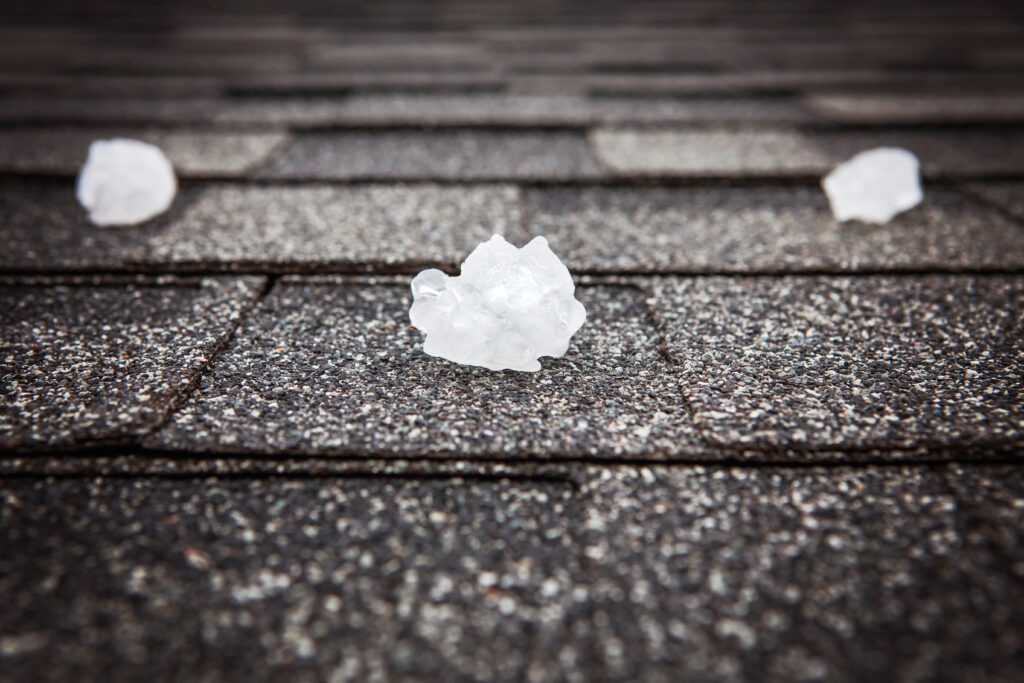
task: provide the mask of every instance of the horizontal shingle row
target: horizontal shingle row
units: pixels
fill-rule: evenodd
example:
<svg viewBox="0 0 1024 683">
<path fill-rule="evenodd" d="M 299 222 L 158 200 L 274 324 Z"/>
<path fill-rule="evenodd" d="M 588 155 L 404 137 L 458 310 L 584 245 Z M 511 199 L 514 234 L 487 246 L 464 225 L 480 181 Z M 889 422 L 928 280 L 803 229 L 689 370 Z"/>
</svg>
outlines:
<svg viewBox="0 0 1024 683">
<path fill-rule="evenodd" d="M 141 227 L 102 229 L 89 224 L 69 182 L 13 180 L 0 182 L 0 217 L 8 237 L 0 267 L 19 272 L 114 269 L 381 272 L 412 272 L 425 264 L 454 268 L 478 243 L 497 233 L 522 246 L 535 235 L 544 235 L 573 271 L 593 273 L 733 273 L 1024 270 L 1024 226 L 996 208 L 951 189 L 927 189 L 925 204 L 882 226 L 835 222 L 821 189 L 802 187 L 661 187 L 534 188 L 503 184 L 445 185 L 428 184 L 300 185 L 205 183 L 184 188 L 171 212 Z"/>
<path fill-rule="evenodd" d="M 554 182 L 660 178 L 668 180 L 769 178 L 811 180 L 858 152 L 875 146 L 897 146 L 909 149 L 921 159 L 923 175 L 935 178 L 976 178 L 1024 175 L 1024 132 L 1016 127 L 1001 131 L 978 128 L 935 130 L 882 129 L 876 131 L 741 127 L 709 126 L 597 127 L 587 135 L 582 129 L 504 128 L 415 130 L 345 130 L 288 134 L 270 131 L 242 132 L 220 129 L 152 129 L 129 127 L 0 128 L 0 174 L 69 175 L 77 173 L 91 140 L 113 136 L 141 138 L 164 147 L 182 177 L 250 177 L 285 180 L 506 181 Z M 279 112 L 264 112 L 272 122 L 280 116 L 315 121 L 319 115 L 331 117 L 331 108 L 307 110 L 286 103 Z M 488 117 L 487 106 L 482 106 L 475 116 Z"/>
<path fill-rule="evenodd" d="M 408 285 L 294 277 L 283 280 L 249 314 L 197 388 L 146 445 L 159 449 L 260 454 L 452 456 L 534 458 L 720 459 L 753 456 L 797 461 L 841 459 L 899 449 L 908 457 L 932 457 L 946 449 L 961 449 L 960 455 L 1010 453 L 1024 432 L 1020 396 L 1024 390 L 1024 279 L 1018 276 L 652 278 L 648 299 L 636 288 L 604 285 L 579 289 L 589 320 L 563 359 L 546 359 L 543 373 L 497 373 L 454 365 L 422 354 L 420 334 L 408 325 Z M 136 437 L 152 420 L 133 417 L 134 406 L 157 414 L 170 408 L 181 386 L 227 333 L 259 282 L 225 280 L 221 290 L 204 280 L 198 292 L 171 280 L 150 284 L 84 282 L 8 288 L 4 373 L 11 391 L 4 427 L 6 447 L 50 447 Z M 187 320 L 195 335 L 182 335 L 180 320 Z M 227 292 L 207 305 L 208 292 Z"/>
<path fill-rule="evenodd" d="M 994 466 L 760 469 L 619 466 L 579 468 L 579 489 L 566 481 L 507 479 L 264 478 L 0 479 L 0 535 L 20 550 L 0 556 L 0 569 L 12 591 L 0 618 L 6 674 L 18 679 L 65 679 L 96 671 L 112 682 L 144 678 L 173 654 L 175 671 L 193 679 L 314 678 L 314 673 L 334 669 L 337 681 L 435 677 L 440 680 L 624 681 L 731 680 L 791 681 L 812 673 L 823 679 L 867 680 L 876 677 L 1013 681 L 1019 669 L 1021 602 L 1008 599 L 1020 581 L 1021 476 L 1017 469 Z"/>
</svg>

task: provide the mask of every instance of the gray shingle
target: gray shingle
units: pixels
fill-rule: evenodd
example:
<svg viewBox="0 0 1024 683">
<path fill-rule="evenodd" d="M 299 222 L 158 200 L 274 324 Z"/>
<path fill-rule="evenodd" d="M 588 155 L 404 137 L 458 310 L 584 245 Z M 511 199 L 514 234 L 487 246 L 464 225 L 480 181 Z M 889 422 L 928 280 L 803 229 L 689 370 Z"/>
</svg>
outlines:
<svg viewBox="0 0 1024 683">
<path fill-rule="evenodd" d="M 1024 133 L 971 129 L 951 131 L 884 129 L 873 131 L 801 132 L 796 130 L 759 128 L 720 129 L 608 129 L 594 130 L 590 138 L 596 156 L 609 168 L 622 175 L 685 177 L 724 177 L 762 176 L 803 178 L 823 175 L 835 165 L 864 150 L 884 146 L 904 147 L 915 153 L 921 161 L 923 175 L 933 177 L 969 177 L 1024 173 Z"/>
<path fill-rule="evenodd" d="M 591 134 L 591 141 L 596 157 L 613 171 L 623 175 L 714 176 L 799 176 L 818 175 L 831 165 L 829 158 L 818 150 L 810 138 L 796 131 L 755 129 L 743 130 L 716 129 L 706 130 L 697 129 L 687 130 L 600 129 Z"/>
<path fill-rule="evenodd" d="M 1018 398 L 1024 393 L 1024 278 L 951 276 L 789 277 L 666 279 L 655 282 L 655 306 L 663 323 L 668 350 L 703 433 L 711 443 L 767 449 L 849 449 L 947 446 L 1010 447 L 1024 439 L 1024 406 Z"/>
<path fill-rule="evenodd" d="M 986 201 L 990 202 L 1004 209 L 1019 219 L 1024 220 L 1024 182 L 1018 181 L 1007 181 L 1003 182 L 996 182 L 974 183 L 969 186 L 968 190 Z"/>
<path fill-rule="evenodd" d="M 0 172 L 29 174 L 76 175 L 85 161 L 90 142 L 97 139 L 125 137 L 143 140 L 161 147 L 171 160 L 178 174 L 187 177 L 226 177 L 242 175 L 251 167 L 261 162 L 288 138 L 282 133 L 238 133 L 180 130 L 146 130 L 115 128 L 49 128 L 0 129 Z"/>
<path fill-rule="evenodd" d="M 519 231 L 519 191 L 513 186 L 442 187 L 434 185 L 383 185 L 348 187 L 316 185 L 288 186 L 243 186 L 207 185 L 194 204 L 164 230 L 148 241 L 146 260 L 158 264 L 277 266 L 340 267 L 364 269 L 412 268 L 424 264 L 458 264 L 481 242 L 498 233 L 519 244 L 526 243 Z"/>
<path fill-rule="evenodd" d="M 557 482 L 345 479 L 337 480 L 213 480 L 144 478 L 139 480 L 0 480 L 0 540 L 19 551 L 0 556 L 0 570 L 11 593 L 0 616 L 5 678 L 135 681 L 171 672 L 191 680 L 317 680 L 329 671 L 332 680 L 566 680 L 566 672 L 587 665 L 569 618 L 579 561 L 571 542 L 571 487 Z"/>
<path fill-rule="evenodd" d="M 172 124 L 205 123 L 211 121 L 218 108 L 218 101 L 212 98 L 189 97 L 185 98 L 119 97 L 97 95 L 90 97 L 46 97 L 34 96 L 0 99 L 0 122 L 25 124 L 86 123 L 107 123 Z"/>
<path fill-rule="evenodd" d="M 781 469 L 656 468 L 607 470 L 587 487 L 581 537 L 591 582 L 588 607 L 598 654 L 590 666 L 608 680 L 678 681 L 911 680 L 1015 681 L 1022 665 L 1024 609 L 1019 601 L 1008 599 L 1020 584 L 1024 555 L 1016 541 L 1001 555 L 989 545 L 996 538 L 1008 539 L 1020 525 L 1020 514 L 1000 517 L 994 499 L 1021 508 L 1024 495 L 1018 475 L 1006 468 L 963 468 L 977 473 L 958 498 L 949 491 L 939 468 Z"/>
<path fill-rule="evenodd" d="M 835 222 L 821 189 L 795 188 L 656 188 L 535 189 L 525 193 L 526 232 L 547 236 L 554 250 L 576 269 L 606 272 L 763 272 L 825 270 L 947 269 L 1024 268 L 1024 231 L 1020 226 L 949 190 L 928 190 L 924 204 L 884 226 Z"/>
<path fill-rule="evenodd" d="M 83 280 L 70 285 L 26 284 L 21 280 L 0 283 L 0 374 L 3 378 L 3 400 L 0 404 L 0 449 L 71 447 L 131 439 L 155 427 L 197 377 L 233 330 L 240 315 L 262 287 L 262 278 L 235 279 L 103 281 Z"/>
<path fill-rule="evenodd" d="M 657 339 L 639 291 L 628 288 L 581 288 L 577 294 L 587 307 L 589 318 L 562 359 L 541 359 L 545 369 L 538 373 L 495 372 L 457 365 L 425 355 L 421 350 L 422 335 L 407 323 L 411 296 L 406 286 L 354 285 L 329 279 L 317 283 L 296 279 L 278 285 L 250 316 L 212 372 L 203 378 L 201 388 L 149 443 L 158 448 L 229 452 L 485 457 L 657 457 L 698 451 L 686 404 L 668 367 L 656 350 Z"/>
<path fill-rule="evenodd" d="M 505 82 L 504 78 L 496 74 L 475 72 L 426 72 L 406 71 L 402 72 L 309 72 L 263 75 L 232 79 L 227 85 L 228 90 L 235 93 L 273 95 L 289 94 L 302 95 L 325 95 L 336 96 L 350 91 L 379 92 L 493 92 L 501 90 Z"/>
<path fill-rule="evenodd" d="M 0 182 L 0 232 L 3 236 L 3 247 L 0 251 L 0 267 L 6 270 L 62 270 L 118 268 L 142 257 L 145 240 L 161 228 L 161 219 L 130 228 L 101 229 L 91 224 L 84 209 L 76 202 L 74 185 L 69 182 L 39 182 L 7 180 Z M 178 202 L 187 201 L 179 195 Z"/>
<path fill-rule="evenodd" d="M 867 132 L 840 132 L 816 136 L 815 140 L 825 154 L 838 161 L 844 160 L 863 150 L 883 146 L 903 147 L 915 153 L 921 161 L 921 173 L 926 176 L 951 178 L 1002 175 L 1018 175 L 1024 172 L 1024 129 L 950 129 L 944 130 L 917 130 L 883 129 Z"/>
<path fill-rule="evenodd" d="M 400 131 L 383 133 L 328 133 L 299 135 L 256 174 L 262 178 L 343 180 L 354 179 L 420 180 L 446 179 L 487 180 L 555 180 L 598 177 L 602 173 L 591 155 L 583 134 L 574 132 L 506 132 L 464 131 L 410 132 Z"/>
<path fill-rule="evenodd" d="M 370 127 L 410 126 L 581 126 L 602 123 L 758 121 L 775 122 L 798 122 L 808 118 L 792 101 L 775 98 L 721 98 L 717 99 L 584 97 L 555 94 L 542 96 L 506 95 L 428 95 L 358 95 L 329 98 L 249 98 L 232 102 L 219 115 L 217 120 L 224 122 L 310 126 L 347 126 Z"/>
<path fill-rule="evenodd" d="M 887 93 L 825 94 L 808 96 L 805 101 L 810 110 L 828 120 L 843 123 L 885 125 L 909 124 L 988 123 L 994 122 L 1015 123 L 1024 120 L 1024 94 L 967 93 L 955 94 Z"/>
</svg>

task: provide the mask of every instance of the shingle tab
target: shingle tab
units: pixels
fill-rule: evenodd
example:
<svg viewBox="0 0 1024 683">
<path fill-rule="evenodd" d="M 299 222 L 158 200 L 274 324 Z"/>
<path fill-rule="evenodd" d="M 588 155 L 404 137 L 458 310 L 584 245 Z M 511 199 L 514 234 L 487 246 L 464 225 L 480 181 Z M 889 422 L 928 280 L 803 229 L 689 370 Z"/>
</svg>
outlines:
<svg viewBox="0 0 1024 683">
<path fill-rule="evenodd" d="M 983 199 L 1002 208 L 1019 219 L 1024 220 L 1024 182 L 1018 181 L 1006 181 L 1004 182 L 996 182 L 974 183 L 969 186 L 968 190 Z"/>
<path fill-rule="evenodd" d="M 628 98 L 568 96 L 563 94 L 535 95 L 478 94 L 474 95 L 365 95 L 327 98 L 248 98 L 230 103 L 218 116 L 218 121 L 251 124 L 280 124 L 292 126 L 344 126 L 367 127 L 410 126 L 484 126 L 505 127 L 534 126 L 581 126 L 605 123 L 649 123 L 753 121 L 794 123 L 809 119 L 792 101 L 779 98 L 692 98 L 668 97 Z"/>
<path fill-rule="evenodd" d="M 168 669 L 189 680 L 312 680 L 333 669 L 341 680 L 525 680 L 527 670 L 535 681 L 563 681 L 568 671 L 585 665 L 584 641 L 572 635 L 573 584 L 581 572 L 572 539 L 571 486 L 560 482 L 369 479 L 291 480 L 275 477 L 255 480 L 141 479 L 74 480 L 0 479 L 0 538 L 20 552 L 1 554 L 0 569 L 12 590 L 0 616 L 5 678 L 139 680 Z"/>
<path fill-rule="evenodd" d="M 84 280 L 65 285 L 11 281 L 0 282 L 0 376 L 4 378 L 0 408 L 0 449 L 72 447 L 133 439 L 155 427 L 196 379 L 213 354 L 233 330 L 242 311 L 252 302 L 262 285 L 262 278 L 212 278 L 187 282 L 174 280 L 98 281 Z"/>
<path fill-rule="evenodd" d="M 369 179 L 404 180 L 556 180 L 599 177 L 602 172 L 592 157 L 583 134 L 576 132 L 531 132 L 449 131 L 423 132 L 398 131 L 383 133 L 326 133 L 297 135 L 287 147 L 256 174 L 261 177 L 271 179 L 312 179 L 335 180 Z"/>
<path fill-rule="evenodd" d="M 917 276 L 664 279 L 656 282 L 654 300 L 682 388 L 708 441 L 722 446 L 767 449 L 824 449 L 908 448 L 918 446 L 1007 447 L 1024 437 L 1024 406 L 1018 398 L 1024 394 L 1024 277 Z"/>
<path fill-rule="evenodd" d="M 48 127 L 50 128 L 0 129 L 0 172 L 49 175 L 76 175 L 85 161 L 89 145 L 93 140 L 120 137 L 139 139 L 161 147 L 171 160 L 178 174 L 187 177 L 226 177 L 243 175 L 248 169 L 261 162 L 288 138 L 282 133 L 239 133 L 186 130 L 141 130 L 117 128 L 93 129 Z"/>
<path fill-rule="evenodd" d="M 171 98 L 94 96 L 90 97 L 50 97 L 30 96 L 0 99 L 0 122 L 7 124 L 68 124 L 97 123 L 138 124 L 170 124 L 209 123 L 218 109 L 218 101 L 212 98 L 186 97 Z"/>
<path fill-rule="evenodd" d="M 804 101 L 810 110 L 828 120 L 841 123 L 873 125 L 975 123 L 1014 123 L 1024 120 L 1024 94 L 1010 93 L 967 93 L 954 94 L 889 93 L 823 94 L 810 96 Z"/>
<path fill-rule="evenodd" d="M 826 468 L 771 469 L 671 468 L 653 467 L 637 470 L 622 468 L 600 472 L 584 491 L 587 504 L 580 537 L 593 581 L 587 605 L 595 641 L 603 645 L 591 665 L 603 680 L 667 682 L 680 680 L 753 681 L 912 679 L 1014 681 L 1022 663 L 1024 609 L 1019 601 L 1006 599 L 1016 591 L 1024 558 L 1019 542 L 1005 543 L 1019 527 L 1023 497 L 1019 473 L 1007 467 L 963 467 L 973 475 L 955 496 L 944 483 L 945 468 L 898 467 L 866 469 Z M 991 501 L 1005 501 L 1007 510 Z"/>
<path fill-rule="evenodd" d="M 341 187 L 319 185 L 287 186 L 243 186 L 218 184 L 207 186 L 194 203 L 165 229 L 147 242 L 146 261 L 155 264 L 188 264 L 218 268 L 226 265 L 261 267 L 340 267 L 373 270 L 416 267 L 424 263 L 457 265 L 481 242 L 498 233 L 517 243 L 525 243 L 519 229 L 519 192 L 513 185 L 446 187 L 431 185 L 384 185 Z"/>
<path fill-rule="evenodd" d="M 327 279 L 317 284 L 297 279 L 278 285 L 248 320 L 198 392 L 150 442 L 156 447 L 205 451 L 326 454 L 546 458 L 611 457 L 659 457 L 699 450 L 685 402 L 656 346 L 657 340 L 640 292 L 630 288 L 581 288 L 577 294 L 587 307 L 589 318 L 562 359 L 541 359 L 545 369 L 538 373 L 496 372 L 456 365 L 421 352 L 422 335 L 407 323 L 411 296 L 406 287 L 360 286 Z"/>
<path fill-rule="evenodd" d="M 923 205 L 883 226 L 835 222 L 820 188 L 606 188 L 529 190 L 525 195 L 526 233 L 546 235 L 554 250 L 576 269 L 605 272 L 760 272 L 892 270 L 1010 269 L 1024 267 L 1024 229 L 957 193 L 946 190 L 928 190 Z"/>
<path fill-rule="evenodd" d="M 652 176 L 799 176 L 818 175 L 831 165 L 829 157 L 819 151 L 812 139 L 796 131 L 755 129 L 743 130 L 714 129 L 710 130 L 686 130 L 600 129 L 592 133 L 591 140 L 595 154 L 602 163 L 618 174 Z"/>
<path fill-rule="evenodd" d="M 0 232 L 3 236 L 3 247 L 0 251 L 0 268 L 7 270 L 53 271 L 109 268 L 116 269 L 142 257 L 145 240 L 161 228 L 161 220 L 126 229 L 100 229 L 90 223 L 86 212 L 77 201 L 73 184 L 65 181 L 47 182 L 20 180 L 0 180 Z"/>
<path fill-rule="evenodd" d="M 1009 131 L 999 132 L 981 129 L 961 129 L 942 132 L 933 130 L 881 129 L 874 131 L 803 131 L 759 128 L 694 128 L 640 129 L 618 128 L 598 129 L 590 135 L 594 152 L 601 162 L 618 174 L 632 176 L 699 177 L 739 178 L 744 176 L 790 178 L 816 177 L 863 150 L 885 146 L 903 147 L 915 153 L 921 161 L 922 174 L 929 177 L 972 177 L 1024 173 L 1024 133 Z"/>
</svg>

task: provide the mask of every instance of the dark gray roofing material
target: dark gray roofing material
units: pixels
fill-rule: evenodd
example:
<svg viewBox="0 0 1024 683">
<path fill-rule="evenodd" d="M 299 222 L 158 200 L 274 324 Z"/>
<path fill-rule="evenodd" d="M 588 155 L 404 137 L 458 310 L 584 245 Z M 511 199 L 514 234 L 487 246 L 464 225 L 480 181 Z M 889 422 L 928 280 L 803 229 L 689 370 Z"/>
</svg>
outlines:
<svg viewBox="0 0 1024 683">
<path fill-rule="evenodd" d="M 244 309 L 250 304 L 262 285 L 262 278 L 207 278 L 184 281 L 166 278 L 157 280 L 73 280 L 65 284 L 23 284 L 16 280 L 0 280 L 0 327 L 3 331 L 0 355 L 0 374 L 3 378 L 3 400 L 0 406 L 0 448 L 5 450 L 52 449 L 131 440 L 157 426 L 192 387 L 231 334 Z"/>
<path fill-rule="evenodd" d="M 135 680 L 165 666 L 189 678 L 313 680 L 328 669 L 336 679 L 559 680 L 791 680 L 805 674 L 856 680 L 885 676 L 1012 681 L 1022 648 L 1019 610 L 1013 600 L 1022 550 L 1005 530 L 1023 522 L 1017 500 L 1022 482 L 1016 467 L 942 467 L 774 469 L 621 466 L 578 470 L 578 484 L 559 480 L 316 478 L 222 479 L 0 479 L 0 536 L 22 551 L 0 556 L 11 598 L 0 616 L 6 673 L 16 678 L 65 678 L 79 672 L 101 672 L 110 681 Z"/>
<path fill-rule="evenodd" d="M 1022 664 L 1021 447 L 1024 289 L 1020 16 L 1010 5 L 860 2 L 855 13 L 824 3 L 628 3 L 529 3 L 380 3 L 355 11 L 346 3 L 293 4 L 286 14 L 213 15 L 159 4 L 121 3 L 94 30 L 83 15 L 53 27 L 55 8 L 25 2 L 0 8 L 0 549 L 0 681 L 41 679 L 404 680 L 1018 680 Z M 424 356 L 407 317 L 409 275 L 425 264 L 454 268 L 477 242 L 495 232 L 519 244 L 541 232 L 574 269 L 591 316 L 566 355 L 535 375 L 487 372 Z M 169 213 L 141 227 L 94 229 L 74 200 L 74 180 L 90 140 L 113 135 L 151 139 L 171 154 L 183 188 Z M 906 146 L 923 160 L 926 202 L 885 226 L 833 222 L 818 184 L 822 173 L 856 152 L 883 144 Z"/>
<path fill-rule="evenodd" d="M 1024 432 L 1024 277 L 919 276 L 710 278 L 655 280 L 654 303 L 681 386 L 695 412 L 695 421 L 709 441 L 732 446 L 741 444 L 767 449 L 788 447 L 851 449 L 984 444 L 1016 448 Z"/>
<path fill-rule="evenodd" d="M 177 450 L 358 455 L 388 454 L 421 457 L 473 456 L 491 458 L 647 458 L 696 452 L 701 448 L 686 402 L 666 361 L 658 354 L 656 334 L 638 289 L 618 287 L 581 288 L 577 294 L 588 308 L 588 320 L 563 359 L 543 359 L 544 371 L 537 373 L 496 372 L 461 366 L 425 355 L 420 349 L 423 335 L 409 326 L 407 312 L 412 298 L 407 286 L 355 285 L 326 278 L 311 283 L 295 278 L 278 285 L 247 320 L 197 392 L 149 442 L 153 447 Z"/>
</svg>

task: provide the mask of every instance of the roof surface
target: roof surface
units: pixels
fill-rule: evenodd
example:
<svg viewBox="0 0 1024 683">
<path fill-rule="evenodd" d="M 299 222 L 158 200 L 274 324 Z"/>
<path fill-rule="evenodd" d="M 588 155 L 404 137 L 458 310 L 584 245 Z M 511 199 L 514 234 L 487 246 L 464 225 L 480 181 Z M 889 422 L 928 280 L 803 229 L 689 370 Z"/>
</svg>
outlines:
<svg viewBox="0 0 1024 683">
<path fill-rule="evenodd" d="M 96 680 L 1019 681 L 1024 662 L 1024 234 L 1024 16 L 1018 3 L 903 3 L 581 2 L 445 3 L 233 3 L 54 3 L 4 8 L 0 44 L 0 681 Z M 589 319 L 562 359 L 544 359 L 541 373 L 492 372 L 427 357 L 408 319 L 410 277 L 426 266 L 455 270 L 474 246 L 497 232 L 519 246 L 541 233 L 573 271 Z M 138 228 L 96 229 L 74 199 L 74 180 L 91 140 L 114 135 L 156 142 L 173 160 L 182 188 L 170 212 Z M 900 145 L 921 158 L 926 200 L 886 226 L 834 222 L 818 179 L 859 150 Z"/>
</svg>

